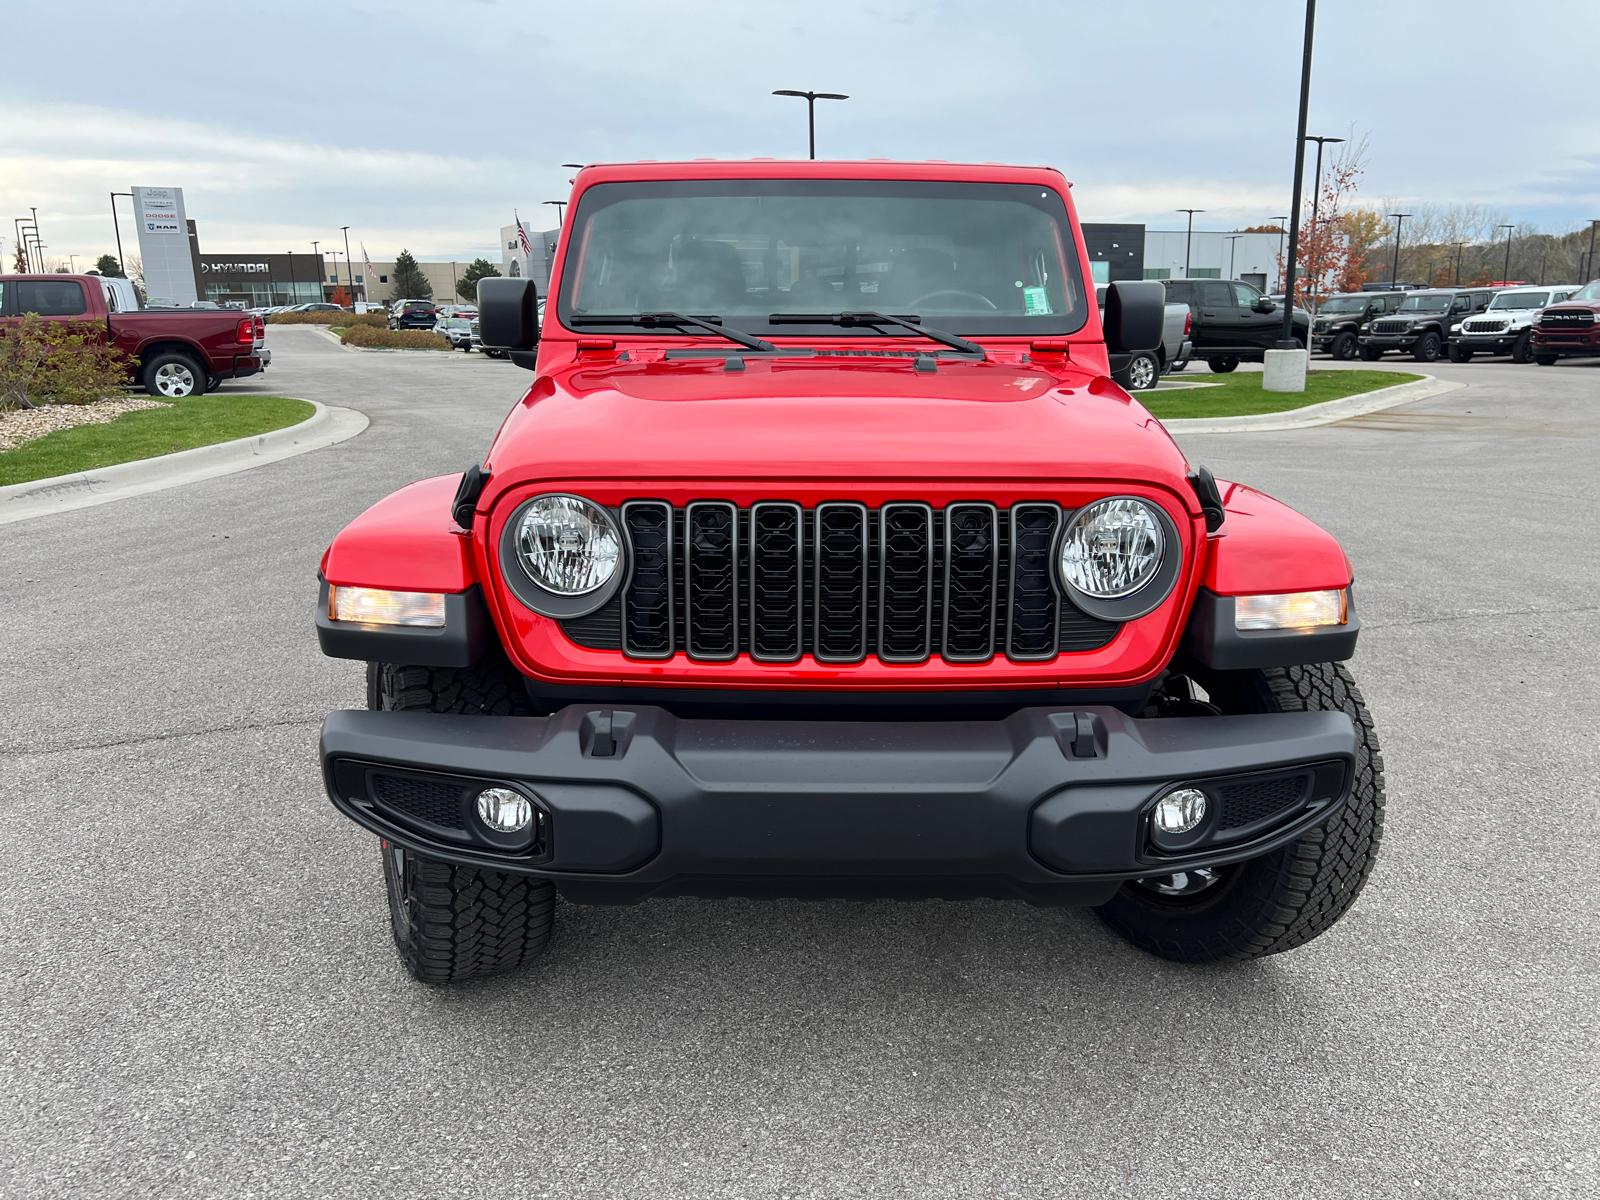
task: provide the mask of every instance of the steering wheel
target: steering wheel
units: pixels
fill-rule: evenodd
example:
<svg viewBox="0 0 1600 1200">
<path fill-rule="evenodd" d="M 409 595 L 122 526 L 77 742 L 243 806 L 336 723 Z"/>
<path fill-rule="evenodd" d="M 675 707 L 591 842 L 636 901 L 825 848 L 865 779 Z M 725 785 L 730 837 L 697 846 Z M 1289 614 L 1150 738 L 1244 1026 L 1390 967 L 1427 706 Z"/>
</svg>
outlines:
<svg viewBox="0 0 1600 1200">
<path fill-rule="evenodd" d="M 952 289 L 943 289 L 925 294 L 907 303 L 909 308 L 920 309 L 924 302 L 943 296 L 955 296 L 964 297 L 977 301 L 984 307 L 990 310 L 998 311 L 997 306 L 985 296 L 974 292 Z"/>
</svg>

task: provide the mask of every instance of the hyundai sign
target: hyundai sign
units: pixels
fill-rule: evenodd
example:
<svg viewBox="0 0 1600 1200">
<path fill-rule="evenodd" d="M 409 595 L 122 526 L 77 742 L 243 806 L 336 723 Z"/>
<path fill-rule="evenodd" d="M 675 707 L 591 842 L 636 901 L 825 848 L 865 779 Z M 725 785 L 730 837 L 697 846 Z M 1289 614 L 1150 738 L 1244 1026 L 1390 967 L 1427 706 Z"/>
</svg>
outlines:
<svg viewBox="0 0 1600 1200">
<path fill-rule="evenodd" d="M 151 187 L 133 187 L 132 191 L 138 223 L 138 236 L 148 302 L 153 306 L 187 306 L 198 300 L 181 188 Z"/>
</svg>

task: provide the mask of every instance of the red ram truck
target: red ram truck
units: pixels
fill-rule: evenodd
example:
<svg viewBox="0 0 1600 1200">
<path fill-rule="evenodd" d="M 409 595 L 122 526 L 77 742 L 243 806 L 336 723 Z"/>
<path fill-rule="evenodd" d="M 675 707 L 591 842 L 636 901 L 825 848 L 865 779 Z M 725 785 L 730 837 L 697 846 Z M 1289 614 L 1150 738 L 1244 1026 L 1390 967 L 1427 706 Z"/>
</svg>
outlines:
<svg viewBox="0 0 1600 1200">
<path fill-rule="evenodd" d="M 1069 183 L 1054 169 L 979 165 L 749 161 L 587 166 L 576 176 L 541 327 L 531 281 L 489 278 L 478 285 L 482 336 L 534 375 L 477 466 L 403 487 L 350 522 L 322 557 L 315 624 L 324 654 L 366 662 L 367 708 L 326 717 L 319 754 L 334 806 L 377 837 L 399 958 L 422 981 L 447 983 L 512 968 L 539 954 L 552 932 L 557 892 L 568 903 L 632 903 L 659 896 L 1016 897 L 1041 905 L 1092 905 L 1110 927 L 1150 953 L 1186 962 L 1248 959 L 1301 945 L 1338 921 L 1364 885 L 1382 837 L 1383 773 L 1372 721 L 1347 667 L 1358 636 L 1350 563 L 1334 537 L 1280 502 L 1189 462 L 1161 424 L 1109 376 L 1109 358 L 1159 342 L 1166 298 L 1160 282 L 1112 283 L 1100 313 Z"/>
<path fill-rule="evenodd" d="M 136 382 L 154 397 L 171 398 L 200 395 L 226 380 L 254 375 L 267 367 L 272 356 L 264 346 L 265 326 L 263 319 L 231 309 L 137 309 L 125 301 L 126 294 L 107 285 L 100 275 L 0 275 L 0 324 L 15 324 L 26 314 L 36 314 L 47 322 L 93 323 L 104 331 L 104 340 L 128 356 Z"/>
<path fill-rule="evenodd" d="M 1566 301 L 1546 307 L 1533 327 L 1531 353 L 1534 362 L 1542 366 L 1554 365 L 1561 357 L 1600 357 L 1600 279 L 1591 282 Z"/>
</svg>

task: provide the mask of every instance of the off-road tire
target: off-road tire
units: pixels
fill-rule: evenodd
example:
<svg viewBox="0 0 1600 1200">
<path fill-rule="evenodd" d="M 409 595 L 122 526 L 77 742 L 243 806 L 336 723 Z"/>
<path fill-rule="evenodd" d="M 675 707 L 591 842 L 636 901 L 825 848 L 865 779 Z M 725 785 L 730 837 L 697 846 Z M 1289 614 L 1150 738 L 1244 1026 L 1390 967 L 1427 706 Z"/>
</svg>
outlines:
<svg viewBox="0 0 1600 1200">
<path fill-rule="evenodd" d="M 1532 346 L 1531 331 L 1524 331 L 1513 345 L 1510 354 L 1510 360 L 1516 364 L 1526 364 L 1532 361 Z"/>
<path fill-rule="evenodd" d="M 1365 346 L 1360 347 L 1360 356 L 1363 361 L 1377 361 L 1382 358 L 1384 351 L 1381 349 Z"/>
<path fill-rule="evenodd" d="M 1237 356 L 1228 355 L 1213 357 L 1207 360 L 1210 370 L 1214 373 L 1230 373 L 1238 367 L 1240 360 Z"/>
<path fill-rule="evenodd" d="M 1383 831 L 1384 789 L 1382 760 L 1371 717 L 1348 670 L 1340 663 L 1195 675 L 1223 712 L 1343 711 L 1349 715 L 1356 729 L 1355 777 L 1349 798 L 1338 814 L 1294 843 L 1261 857 L 1219 870 L 1219 882 L 1190 897 L 1166 897 L 1133 880 L 1097 911 L 1107 925 L 1135 945 L 1159 957 L 1189 963 L 1249 960 L 1301 946 L 1330 928 L 1356 901 L 1375 863 Z"/>
<path fill-rule="evenodd" d="M 516 969 L 545 951 L 554 921 L 555 889 L 551 882 L 523 875 L 455 865 L 423 857 L 386 841 L 381 844 L 393 935 L 401 962 L 418 981 L 433 984 L 459 983 Z"/>
<path fill-rule="evenodd" d="M 1454 363 L 1467 363 L 1474 357 L 1474 351 L 1467 347 L 1452 343 L 1449 348 L 1449 360 Z"/>
<path fill-rule="evenodd" d="M 1358 346 L 1357 339 L 1353 333 L 1345 332 L 1336 338 L 1330 352 L 1333 359 L 1340 361 L 1348 361 L 1356 358 Z"/>
<path fill-rule="evenodd" d="M 1413 357 L 1414 361 L 1425 363 L 1435 362 L 1440 356 L 1442 345 L 1441 339 L 1437 333 L 1430 332 L 1423 335 L 1413 349 Z"/>
<path fill-rule="evenodd" d="M 521 678 L 502 653 L 494 652 L 467 668 L 431 667 L 368 663 L 368 707 L 372 709 L 494 716 L 537 715 L 537 710 L 528 698 Z"/>
<path fill-rule="evenodd" d="M 156 355 L 144 364 L 140 372 L 140 383 L 148 395 L 163 400 L 203 396 L 206 391 L 210 373 L 189 355 L 178 352 L 164 352 Z"/>
<path fill-rule="evenodd" d="M 1533 354 L 1532 358 L 1535 364 L 1542 366 L 1549 366 L 1554 365 L 1558 360 L 1559 355 L 1545 354 Z"/>
</svg>

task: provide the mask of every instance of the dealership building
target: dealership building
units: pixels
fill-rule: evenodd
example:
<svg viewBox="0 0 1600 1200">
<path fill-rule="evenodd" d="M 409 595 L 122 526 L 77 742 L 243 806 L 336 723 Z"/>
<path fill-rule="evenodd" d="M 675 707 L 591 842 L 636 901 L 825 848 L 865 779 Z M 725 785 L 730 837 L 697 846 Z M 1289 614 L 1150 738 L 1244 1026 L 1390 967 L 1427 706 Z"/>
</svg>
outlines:
<svg viewBox="0 0 1600 1200">
<path fill-rule="evenodd" d="M 370 280 L 363 261 L 347 265 L 341 255 L 338 261 L 310 253 L 285 253 L 277 254 L 198 254 L 198 291 L 201 298 L 221 304 L 248 307 L 288 305 L 328 300 L 343 285 L 351 299 L 378 302 L 410 298 L 395 295 L 390 282 L 394 269 L 393 260 L 374 261 Z M 434 299 L 442 303 L 457 302 L 456 283 L 469 267 L 467 262 L 418 262 L 418 266 L 431 285 Z"/>
</svg>

